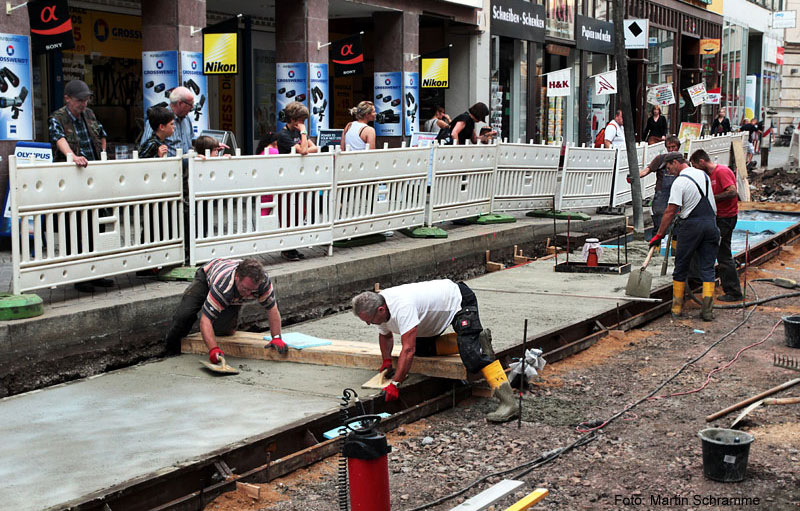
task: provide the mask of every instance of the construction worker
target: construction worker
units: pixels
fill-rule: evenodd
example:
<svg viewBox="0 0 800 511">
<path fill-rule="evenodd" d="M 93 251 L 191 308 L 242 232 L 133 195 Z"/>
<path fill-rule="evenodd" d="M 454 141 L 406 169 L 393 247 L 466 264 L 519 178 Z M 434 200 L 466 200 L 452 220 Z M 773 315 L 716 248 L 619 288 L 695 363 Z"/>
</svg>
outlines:
<svg viewBox="0 0 800 511">
<path fill-rule="evenodd" d="M 288 348 L 281 338 L 281 319 L 271 281 L 260 263 L 254 259 L 214 259 L 196 271 L 194 279 L 184 293 L 181 302 L 176 311 L 165 339 L 168 354 L 179 354 L 181 340 L 188 334 L 201 311 L 199 328 L 203 339 L 209 349 L 209 361 L 215 364 L 220 362 L 219 358 L 225 355 L 216 343 L 216 335 L 230 336 L 234 334 L 238 326 L 239 313 L 243 302 L 249 300 L 256 300 L 266 308 L 272 340 L 267 346 L 274 348 L 281 354 L 285 354 Z"/>
<path fill-rule="evenodd" d="M 651 206 L 652 210 L 653 230 L 658 229 L 664 212 L 667 206 L 669 196 L 672 183 L 675 177 L 668 174 L 662 164 L 664 154 L 653 157 L 651 162 L 640 171 L 640 179 L 655 171 L 657 177 L 655 191 Z M 665 145 L 668 152 L 679 152 L 681 143 L 677 137 L 671 135 L 666 138 Z"/>
<path fill-rule="evenodd" d="M 680 316 L 683 307 L 685 288 L 692 258 L 697 253 L 700 275 L 703 283 L 701 316 L 704 321 L 713 321 L 713 299 L 715 283 L 714 264 L 716 259 L 720 237 L 720 233 L 716 223 L 716 206 L 710 179 L 704 171 L 689 167 L 682 153 L 672 152 L 666 154 L 663 159 L 663 165 L 671 175 L 677 176 L 672 185 L 668 204 L 656 235 L 649 242 L 650 246 L 660 246 L 660 242 L 677 213 L 680 219 L 677 229 L 680 239 L 677 249 L 673 279 L 673 300 L 672 313 L 674 318 Z"/>
<path fill-rule="evenodd" d="M 399 396 L 398 388 L 407 376 L 415 355 L 426 356 L 453 354 L 458 353 L 467 370 L 472 373 L 481 372 L 500 401 L 499 407 L 487 417 L 490 422 L 503 422 L 515 418 L 519 412 L 512 390 L 501 364 L 495 359 L 491 344 L 491 332 L 482 328 L 479 317 L 477 300 L 472 290 L 462 282 L 456 283 L 450 280 L 436 280 L 403 285 L 383 290 L 379 293 L 368 291 L 355 296 L 352 301 L 354 314 L 366 323 L 377 326 L 383 362 L 378 371 L 388 370 L 387 374 L 393 381 L 384 389 L 386 402 L 396 400 Z M 401 335 L 401 351 L 399 355 L 396 370 L 392 369 L 393 334 Z M 440 335 L 451 324 L 457 335 L 456 343 Z"/>
</svg>

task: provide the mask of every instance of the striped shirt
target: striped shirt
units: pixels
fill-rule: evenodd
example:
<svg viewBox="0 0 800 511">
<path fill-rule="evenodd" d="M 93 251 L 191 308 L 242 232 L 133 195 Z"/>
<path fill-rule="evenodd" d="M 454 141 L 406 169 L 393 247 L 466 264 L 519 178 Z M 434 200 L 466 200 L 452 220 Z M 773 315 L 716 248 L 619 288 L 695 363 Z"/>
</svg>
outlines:
<svg viewBox="0 0 800 511">
<path fill-rule="evenodd" d="M 223 310 L 232 305 L 240 305 L 245 301 L 238 292 L 235 282 L 235 270 L 242 261 L 238 259 L 214 259 L 203 267 L 209 287 L 209 292 L 203 305 L 202 312 L 212 321 L 216 319 Z M 268 310 L 273 308 L 276 304 L 274 290 L 269 277 L 265 271 L 265 281 L 260 284 L 258 290 L 254 294 L 259 302 Z"/>
</svg>

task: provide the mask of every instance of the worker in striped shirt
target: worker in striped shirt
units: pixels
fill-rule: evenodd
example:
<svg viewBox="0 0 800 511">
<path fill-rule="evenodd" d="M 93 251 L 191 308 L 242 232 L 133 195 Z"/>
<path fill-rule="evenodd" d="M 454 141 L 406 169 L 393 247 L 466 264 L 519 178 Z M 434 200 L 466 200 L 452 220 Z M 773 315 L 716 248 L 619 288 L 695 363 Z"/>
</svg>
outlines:
<svg viewBox="0 0 800 511">
<path fill-rule="evenodd" d="M 220 357 L 225 355 L 216 343 L 216 335 L 226 336 L 233 335 L 237 329 L 241 305 L 248 300 L 256 300 L 266 308 L 272 340 L 268 345 L 284 355 L 289 349 L 281 338 L 281 317 L 276 303 L 274 289 L 270 279 L 259 262 L 254 259 L 215 259 L 198 269 L 192 282 L 184 293 L 165 339 L 168 354 L 179 354 L 181 341 L 189 332 L 200 311 L 199 327 L 202 337 L 209 349 L 209 358 L 212 363 L 218 363 Z"/>
</svg>

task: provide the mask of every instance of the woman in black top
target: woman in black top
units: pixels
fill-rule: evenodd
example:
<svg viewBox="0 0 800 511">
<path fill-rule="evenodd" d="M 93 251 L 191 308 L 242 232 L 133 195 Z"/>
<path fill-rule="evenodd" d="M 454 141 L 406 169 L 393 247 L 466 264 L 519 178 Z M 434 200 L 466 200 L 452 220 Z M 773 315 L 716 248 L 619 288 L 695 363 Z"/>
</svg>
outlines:
<svg viewBox="0 0 800 511">
<path fill-rule="evenodd" d="M 654 144 L 666 139 L 668 128 L 666 118 L 661 113 L 660 105 L 655 105 L 652 110 L 652 114 L 649 118 L 642 138 L 647 141 L 648 144 Z"/>
<path fill-rule="evenodd" d="M 467 112 L 465 112 L 453 119 L 451 125 L 451 135 L 454 145 L 464 145 L 468 139 L 475 145 L 479 137 L 475 134 L 474 128 L 476 122 L 484 122 L 486 116 L 489 112 L 488 108 L 483 102 L 478 102 L 470 107 Z M 493 131 L 480 136 L 481 142 L 486 143 L 497 133 Z"/>
<path fill-rule="evenodd" d="M 714 119 L 711 128 L 711 135 L 721 135 L 729 133 L 731 130 L 730 120 L 726 116 L 726 109 L 723 107 L 721 107 L 718 113 L 718 117 Z"/>
</svg>

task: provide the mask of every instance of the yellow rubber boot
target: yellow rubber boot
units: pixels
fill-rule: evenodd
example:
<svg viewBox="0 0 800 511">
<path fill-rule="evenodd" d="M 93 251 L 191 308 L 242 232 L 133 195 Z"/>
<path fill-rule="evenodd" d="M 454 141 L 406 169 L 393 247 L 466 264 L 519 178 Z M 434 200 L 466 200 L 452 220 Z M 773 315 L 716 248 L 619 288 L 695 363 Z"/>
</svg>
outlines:
<svg viewBox="0 0 800 511">
<path fill-rule="evenodd" d="M 484 377 L 494 392 L 494 396 L 500 400 L 500 404 L 496 410 L 487 415 L 487 419 L 491 422 L 499 423 L 511 420 L 518 416 L 519 409 L 518 405 L 515 401 L 513 392 L 500 362 L 496 360 L 481 370 Z"/>
<path fill-rule="evenodd" d="M 457 341 L 457 334 L 453 333 L 442 335 L 435 339 L 436 355 L 449 355 L 458 354 L 459 352 Z"/>
<path fill-rule="evenodd" d="M 715 282 L 703 282 L 702 297 L 702 305 L 701 318 L 705 321 L 713 321 L 713 300 L 715 288 Z"/>
<path fill-rule="evenodd" d="M 673 303 L 671 311 L 673 318 L 677 318 L 681 315 L 684 303 L 685 290 L 686 282 L 673 281 Z"/>
</svg>

